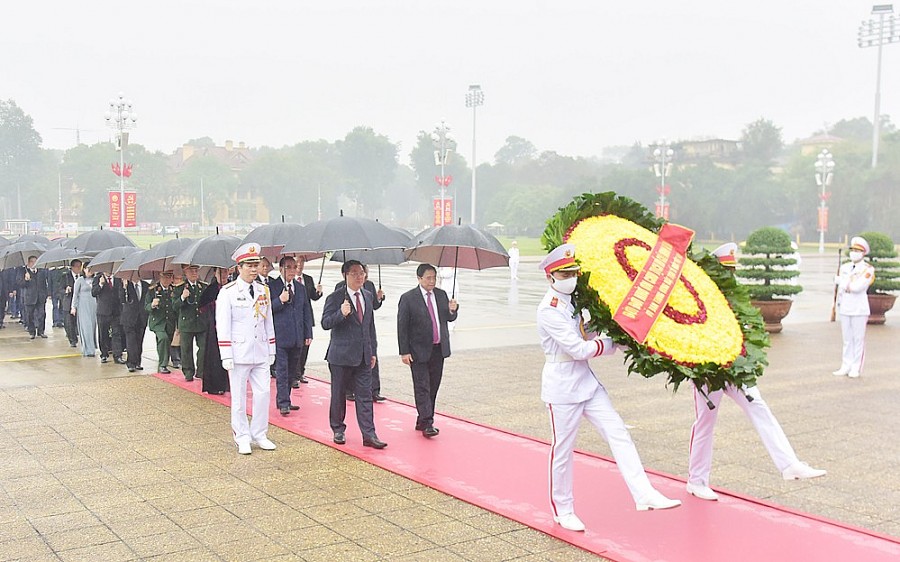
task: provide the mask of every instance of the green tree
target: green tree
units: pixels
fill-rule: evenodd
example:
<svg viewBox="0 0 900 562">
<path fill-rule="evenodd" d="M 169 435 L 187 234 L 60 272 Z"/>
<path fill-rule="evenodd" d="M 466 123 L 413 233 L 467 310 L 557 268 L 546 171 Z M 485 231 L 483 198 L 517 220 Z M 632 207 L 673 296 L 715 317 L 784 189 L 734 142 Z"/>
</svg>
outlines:
<svg viewBox="0 0 900 562">
<path fill-rule="evenodd" d="M 178 200 L 182 206 L 174 206 L 172 210 L 177 218 L 185 221 L 200 222 L 201 216 L 201 183 L 203 196 L 202 207 L 204 215 L 204 222 L 208 225 L 212 223 L 211 219 L 230 207 L 230 196 L 236 192 L 240 184 L 237 174 L 227 164 L 212 156 L 204 155 L 189 158 L 178 172 L 176 182 L 178 189 Z M 186 201 L 191 203 L 185 205 Z"/>
<path fill-rule="evenodd" d="M 120 161 L 114 144 L 106 142 L 92 145 L 80 145 L 66 151 L 60 166 L 60 172 L 64 182 L 64 194 L 67 190 L 71 198 L 71 207 L 75 219 L 83 225 L 99 225 L 109 221 L 109 210 L 108 191 L 117 189 L 118 179 L 111 170 L 111 165 Z M 135 145 L 130 145 L 125 151 L 131 151 Z M 130 160 L 126 152 L 126 162 Z"/>
<path fill-rule="evenodd" d="M 440 175 L 440 167 L 438 163 L 435 146 L 430 134 L 420 130 L 417 136 L 417 144 L 410 153 L 410 162 L 416 178 L 415 186 L 424 200 L 423 202 L 427 207 L 426 212 L 431 214 L 432 197 L 440 195 L 441 191 L 440 187 L 436 180 Z M 451 184 L 445 188 L 444 193 L 445 197 L 451 197 L 455 192 L 458 197 L 456 204 L 456 215 L 467 217 L 470 209 L 471 195 L 471 172 L 464 157 L 456 151 L 457 144 L 455 140 L 449 139 L 448 144 L 449 152 L 444 168 L 444 174 L 452 179 Z M 433 219 L 428 219 L 429 225 Z"/>
<path fill-rule="evenodd" d="M 0 100 L 0 171 L 0 196 L 3 200 L 0 210 L 6 218 L 26 218 L 13 216 L 18 214 L 18 207 L 26 201 L 28 195 L 33 187 L 34 175 L 41 166 L 42 156 L 40 147 L 42 140 L 39 134 L 34 130 L 32 118 L 19 107 L 14 100 Z M 28 204 L 22 205 L 23 215 Z"/>
<path fill-rule="evenodd" d="M 777 127 L 772 121 L 760 118 L 746 126 L 742 132 L 741 141 L 745 160 L 770 163 L 779 155 L 783 147 L 781 128 Z"/>
<path fill-rule="evenodd" d="M 343 140 L 335 143 L 340 156 L 342 174 L 346 183 L 346 195 L 356 201 L 358 214 L 362 216 L 374 216 L 385 203 L 384 196 L 386 187 L 392 181 L 398 165 L 398 146 L 390 141 L 386 136 L 375 133 L 371 127 L 358 126 L 345 136 Z"/>
<path fill-rule="evenodd" d="M 495 153 L 495 161 L 499 164 L 507 164 L 511 166 L 515 166 L 523 164 L 534 159 L 537 155 L 537 150 L 533 143 L 524 138 L 512 135 L 507 138 L 504 145 Z"/>
</svg>

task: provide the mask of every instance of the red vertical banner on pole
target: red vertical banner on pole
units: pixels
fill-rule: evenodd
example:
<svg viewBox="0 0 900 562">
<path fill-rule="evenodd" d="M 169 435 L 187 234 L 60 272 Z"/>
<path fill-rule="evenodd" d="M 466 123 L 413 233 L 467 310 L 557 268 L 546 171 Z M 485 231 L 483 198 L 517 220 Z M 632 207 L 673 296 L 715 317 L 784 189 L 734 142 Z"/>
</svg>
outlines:
<svg viewBox="0 0 900 562">
<path fill-rule="evenodd" d="M 444 225 L 453 225 L 453 215 L 454 217 L 453 208 L 454 202 L 452 198 L 445 198 L 444 211 Z"/>
<path fill-rule="evenodd" d="M 441 226 L 442 205 L 442 201 L 440 197 L 433 197 L 433 207 L 434 211 L 433 216 L 433 227 Z"/>
<path fill-rule="evenodd" d="M 116 228 L 121 227 L 121 214 L 122 210 L 119 192 L 108 192 L 109 202 L 109 221 L 110 227 L 114 227 Z"/>
<path fill-rule="evenodd" d="M 828 209 L 824 207 L 818 207 L 818 230 L 822 232 L 827 232 L 828 226 Z"/>
<path fill-rule="evenodd" d="M 125 192 L 124 211 L 124 217 L 125 227 L 137 227 L 136 214 L 136 192 Z"/>
</svg>

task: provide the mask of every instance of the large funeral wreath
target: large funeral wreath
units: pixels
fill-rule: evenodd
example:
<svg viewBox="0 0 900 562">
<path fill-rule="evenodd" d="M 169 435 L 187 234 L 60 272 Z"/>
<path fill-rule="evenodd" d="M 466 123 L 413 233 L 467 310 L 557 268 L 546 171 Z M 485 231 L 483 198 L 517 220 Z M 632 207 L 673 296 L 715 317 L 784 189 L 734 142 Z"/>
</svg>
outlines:
<svg viewBox="0 0 900 562">
<path fill-rule="evenodd" d="M 596 332 L 604 332 L 624 349 L 629 373 L 638 373 L 648 378 L 661 373 L 667 373 L 667 383 L 676 389 L 688 379 L 709 392 L 729 385 L 753 387 L 767 364 L 765 349 L 770 344 L 759 311 L 751 305 L 747 290 L 736 281 L 733 272 L 723 267 L 715 257 L 705 250 L 689 254 L 681 275 L 662 313 L 653 325 L 644 344 L 635 340 L 613 320 L 613 315 L 631 287 L 632 282 L 647 261 L 663 223 L 639 203 L 611 192 L 578 196 L 549 220 L 541 241 L 548 251 L 563 243 L 574 243 L 582 271 L 575 294 L 576 306 L 589 312 L 588 328 Z"/>
</svg>

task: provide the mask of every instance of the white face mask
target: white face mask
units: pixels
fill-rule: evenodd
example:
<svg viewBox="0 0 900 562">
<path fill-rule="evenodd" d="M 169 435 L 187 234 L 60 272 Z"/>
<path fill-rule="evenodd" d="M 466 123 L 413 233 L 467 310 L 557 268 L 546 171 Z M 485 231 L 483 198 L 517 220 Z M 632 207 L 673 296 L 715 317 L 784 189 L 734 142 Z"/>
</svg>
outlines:
<svg viewBox="0 0 900 562">
<path fill-rule="evenodd" d="M 863 252 L 854 250 L 849 252 L 849 256 L 851 260 L 853 263 L 857 263 L 861 261 L 862 260 L 864 255 Z"/>
<path fill-rule="evenodd" d="M 563 294 L 572 294 L 576 288 L 577 282 L 577 277 L 573 277 L 565 279 L 558 279 L 554 277 L 552 287 L 557 291 Z"/>
</svg>

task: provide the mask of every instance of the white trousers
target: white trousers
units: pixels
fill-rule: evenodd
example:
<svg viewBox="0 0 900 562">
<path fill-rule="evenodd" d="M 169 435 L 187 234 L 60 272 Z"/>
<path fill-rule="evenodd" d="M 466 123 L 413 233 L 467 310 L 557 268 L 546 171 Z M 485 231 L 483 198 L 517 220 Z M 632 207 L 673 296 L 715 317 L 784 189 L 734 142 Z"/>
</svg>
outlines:
<svg viewBox="0 0 900 562">
<path fill-rule="evenodd" d="M 714 430 L 723 394 L 727 395 L 742 409 L 757 431 L 764 445 L 777 468 L 780 472 L 799 461 L 782 428 L 761 395 L 757 387 L 747 388 L 742 391 L 730 385 L 724 389 L 709 394 L 709 398 L 716 407 L 711 411 L 697 389 L 693 386 L 696 419 L 692 427 L 689 461 L 689 483 L 705 486 L 709 486 L 713 450 Z M 747 400 L 745 393 L 753 398 L 752 402 Z"/>
<path fill-rule="evenodd" d="M 622 419 L 614 409 L 604 388 L 599 385 L 593 397 L 584 402 L 569 404 L 548 404 L 552 436 L 549 462 L 550 466 L 550 499 L 554 517 L 574 513 L 573 476 L 574 462 L 573 451 L 582 415 L 595 427 L 608 443 L 619 470 L 636 503 L 653 491 L 634 444 Z"/>
<path fill-rule="evenodd" d="M 864 361 L 865 341 L 865 332 L 868 319 L 868 316 L 853 316 L 840 314 L 840 319 L 843 345 L 842 348 L 842 369 L 846 367 L 850 373 L 861 373 Z"/>
<path fill-rule="evenodd" d="M 240 445 L 258 441 L 266 438 L 269 421 L 270 383 L 270 372 L 268 364 L 235 364 L 233 370 L 229 371 L 229 376 L 231 399 L 231 423 L 235 442 Z M 252 421 L 248 422 L 247 407 L 247 388 L 248 380 L 252 393 L 252 400 L 253 412 Z"/>
</svg>

